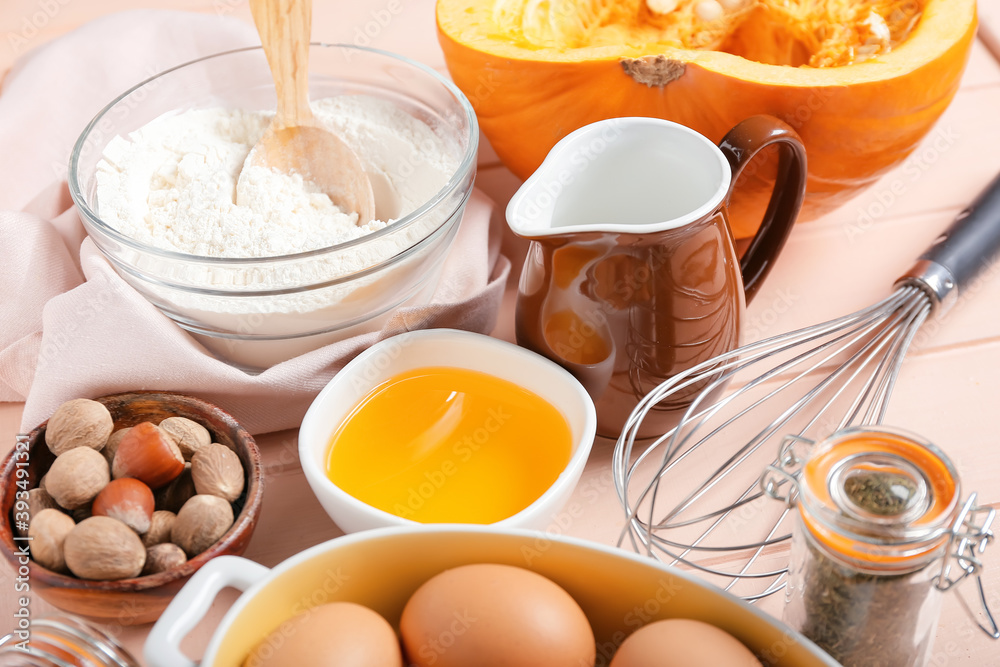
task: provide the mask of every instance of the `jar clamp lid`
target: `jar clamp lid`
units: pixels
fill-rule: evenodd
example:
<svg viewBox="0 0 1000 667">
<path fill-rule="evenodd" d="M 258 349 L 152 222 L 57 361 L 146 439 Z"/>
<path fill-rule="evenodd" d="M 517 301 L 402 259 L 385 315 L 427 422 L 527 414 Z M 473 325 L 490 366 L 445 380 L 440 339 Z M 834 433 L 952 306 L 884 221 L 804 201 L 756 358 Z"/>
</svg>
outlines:
<svg viewBox="0 0 1000 667">
<path fill-rule="evenodd" d="M 981 581 L 982 555 L 994 535 L 991 529 L 996 510 L 976 503 L 977 495 L 973 493 L 962 503 L 958 474 L 948 457 L 932 444 L 906 432 L 877 425 L 842 429 L 819 443 L 797 436 L 787 436 L 782 442 L 778 461 L 767 468 L 760 481 L 765 494 L 798 509 L 804 526 L 829 554 L 861 571 L 889 575 L 916 570 L 940 557 L 942 565 L 934 586 L 944 592 L 967 577 L 974 575 L 987 624 L 973 618 L 983 631 L 995 639 L 1000 639 L 1000 630 L 988 606 Z"/>
</svg>

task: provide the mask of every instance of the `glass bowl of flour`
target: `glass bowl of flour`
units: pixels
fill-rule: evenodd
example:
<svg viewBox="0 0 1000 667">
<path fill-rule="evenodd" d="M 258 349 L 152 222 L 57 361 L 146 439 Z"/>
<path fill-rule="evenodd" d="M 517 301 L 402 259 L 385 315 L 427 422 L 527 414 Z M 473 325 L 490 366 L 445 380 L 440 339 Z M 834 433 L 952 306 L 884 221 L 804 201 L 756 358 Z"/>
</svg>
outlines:
<svg viewBox="0 0 1000 667">
<path fill-rule="evenodd" d="M 355 150 L 372 183 L 376 202 L 376 220 L 358 225 L 356 213 L 340 210 L 299 175 L 263 170 L 239 178 L 246 155 L 267 127 L 275 106 L 275 91 L 261 48 L 239 49 L 196 60 L 156 75 L 122 94 L 99 113 L 80 136 L 70 160 L 69 187 L 89 236 L 122 278 L 218 357 L 247 370 L 260 370 L 325 345 L 380 328 L 398 308 L 430 301 L 474 183 L 479 130 L 471 106 L 461 92 L 434 70 L 397 55 L 359 47 L 313 44 L 310 55 L 310 97 L 315 115 Z"/>
</svg>

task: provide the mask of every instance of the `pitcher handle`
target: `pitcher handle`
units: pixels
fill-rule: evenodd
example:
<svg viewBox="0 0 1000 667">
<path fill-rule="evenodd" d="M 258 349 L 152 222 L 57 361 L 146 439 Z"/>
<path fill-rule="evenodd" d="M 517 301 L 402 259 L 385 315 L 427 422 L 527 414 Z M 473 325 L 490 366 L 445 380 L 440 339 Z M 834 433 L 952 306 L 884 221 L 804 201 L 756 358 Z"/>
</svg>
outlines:
<svg viewBox="0 0 1000 667">
<path fill-rule="evenodd" d="M 801 208 L 806 189 L 807 163 L 805 149 L 796 131 L 784 122 L 772 116 L 760 115 L 750 117 L 734 126 L 718 145 L 731 165 L 732 179 L 726 201 L 731 197 L 739 176 L 748 163 L 765 147 L 775 144 L 780 145 L 778 169 L 773 192 L 761 224 L 740 261 L 746 299 L 749 303 L 760 287 L 784 245 Z"/>
</svg>

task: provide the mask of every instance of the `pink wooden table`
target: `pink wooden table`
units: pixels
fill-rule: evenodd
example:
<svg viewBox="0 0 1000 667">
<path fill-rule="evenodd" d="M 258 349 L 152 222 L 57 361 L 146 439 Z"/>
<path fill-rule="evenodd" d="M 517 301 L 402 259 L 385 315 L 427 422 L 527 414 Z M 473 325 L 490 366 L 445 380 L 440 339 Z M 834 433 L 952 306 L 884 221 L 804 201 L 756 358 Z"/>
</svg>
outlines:
<svg viewBox="0 0 1000 667">
<path fill-rule="evenodd" d="M 872 303 L 887 294 L 894 279 L 1000 169 L 1000 0 L 980 0 L 981 32 L 957 97 L 930 136 L 901 167 L 833 214 L 796 228 L 777 267 L 749 309 L 749 323 L 755 338 L 826 320 Z M 924 435 L 944 448 L 955 461 L 966 489 L 979 491 L 981 503 L 1000 506 L 1000 447 L 992 422 L 1000 394 L 1000 268 L 992 267 L 944 321 L 927 323 L 919 347 L 909 355 L 893 397 L 886 422 Z M 270 567 L 307 547 L 341 534 L 307 489 L 297 460 L 295 431 L 259 437 L 268 479 L 262 519 L 245 555 Z M 444 60 L 436 41 L 432 0 L 315 2 L 313 38 L 325 41 L 369 44 L 409 56 L 444 71 Z M 6 70 L 18 55 L 96 16 L 137 6 L 183 9 L 230 15 L 251 21 L 245 0 L 101 0 L 97 2 L 2 0 L 0 16 L 0 74 Z M 609 544 L 616 542 L 623 523 L 610 472 L 612 442 L 598 441 L 572 502 L 580 509 L 549 530 Z M 967 665 L 981 667 L 1000 664 L 1000 645 L 974 629 L 955 595 L 947 595 L 931 663 L 936 667 Z M 481 151 L 477 186 L 498 201 L 497 225 L 504 226 L 501 210 L 520 183 L 484 144 Z M 0 455 L 11 448 L 20 426 L 20 404 L 0 404 Z M 984 581 L 993 609 L 1000 611 L 1000 545 L 988 556 Z M 0 567 L 0 619 L 12 618 L 14 582 L 9 568 Z M 137 656 L 149 627 L 111 628 Z M 512 340 L 512 293 L 510 288 L 496 336 Z M 187 647 L 196 656 L 213 628 L 210 621 L 189 637 Z M 504 248 L 518 267 L 524 248 L 508 234 Z M 780 595 L 759 603 L 764 610 L 780 616 Z M 388 15 L 370 37 L 363 34 L 363 25 Z M 220 615 L 234 597 L 222 596 L 212 614 Z M 43 614 L 49 606 L 38 598 L 32 602 L 32 614 Z M 973 587 L 963 585 L 961 592 L 970 597 Z M 0 631 L 6 632 L 10 623 L 0 620 Z"/>
</svg>

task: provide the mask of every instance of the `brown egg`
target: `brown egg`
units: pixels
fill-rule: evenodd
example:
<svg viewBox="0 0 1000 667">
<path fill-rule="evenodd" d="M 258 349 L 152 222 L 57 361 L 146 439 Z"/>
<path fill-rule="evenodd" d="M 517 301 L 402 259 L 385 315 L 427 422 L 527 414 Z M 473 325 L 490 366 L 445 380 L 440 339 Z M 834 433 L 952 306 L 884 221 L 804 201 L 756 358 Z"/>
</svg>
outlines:
<svg viewBox="0 0 1000 667">
<path fill-rule="evenodd" d="M 519 667 L 591 667 L 595 660 L 595 641 L 588 619 L 577 603 L 564 589 L 545 577 L 526 569 L 500 564 L 473 564 L 450 569 L 425 582 L 412 596 L 405 606 L 399 625 L 408 661 L 417 667 L 495 667 L 515 665 Z"/>
<path fill-rule="evenodd" d="M 364 606 L 349 602 L 335 602 L 312 608 L 294 617 L 281 625 L 256 645 L 244 663 L 245 667 L 402 667 L 403 661 L 398 639 L 391 625 L 378 613 Z"/>
<path fill-rule="evenodd" d="M 693 665 L 714 665 L 729 667 L 761 667 L 760 661 L 738 640 L 726 632 L 710 624 L 690 619 L 665 619 L 648 624 L 631 634 L 621 645 L 613 656 L 610 667 L 689 667 Z"/>
</svg>

